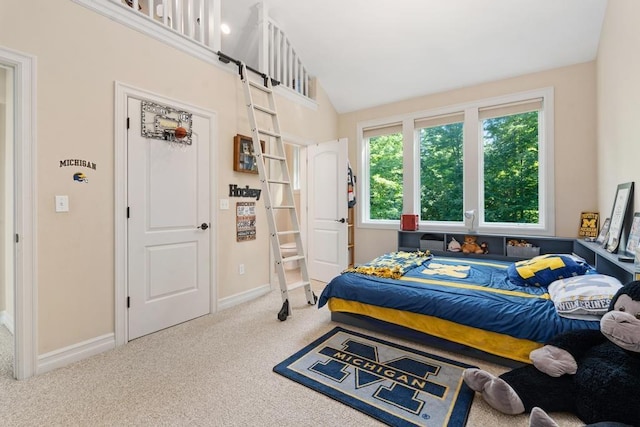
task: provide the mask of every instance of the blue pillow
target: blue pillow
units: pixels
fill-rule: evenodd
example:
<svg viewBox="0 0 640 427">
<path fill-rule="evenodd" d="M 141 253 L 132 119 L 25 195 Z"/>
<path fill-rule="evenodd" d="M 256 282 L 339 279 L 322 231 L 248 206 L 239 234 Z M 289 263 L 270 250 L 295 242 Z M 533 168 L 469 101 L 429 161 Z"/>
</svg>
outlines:
<svg viewBox="0 0 640 427">
<path fill-rule="evenodd" d="M 547 254 L 535 257 L 528 260 L 519 261 L 512 264 L 508 267 L 507 272 L 508 278 L 515 283 L 522 286 L 529 286 L 546 287 L 556 280 L 563 279 L 596 272 L 584 259 L 574 255 L 562 254 Z"/>
</svg>

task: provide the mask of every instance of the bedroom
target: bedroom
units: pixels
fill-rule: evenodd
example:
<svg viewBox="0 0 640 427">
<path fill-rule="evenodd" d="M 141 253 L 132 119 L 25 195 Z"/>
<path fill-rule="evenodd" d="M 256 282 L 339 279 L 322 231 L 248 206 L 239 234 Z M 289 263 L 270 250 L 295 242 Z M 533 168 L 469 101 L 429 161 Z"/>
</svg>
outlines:
<svg viewBox="0 0 640 427">
<path fill-rule="evenodd" d="M 236 77 L 171 48 L 168 52 L 162 44 L 123 27 L 72 2 L 59 0 L 40 3 L 37 11 L 20 2 L 3 2 L 0 32 L 3 47 L 37 57 L 37 101 L 33 127 L 38 138 L 34 172 L 38 191 L 34 207 L 37 212 L 37 264 L 32 268 L 37 297 L 32 373 L 44 371 L 38 364 L 53 367 L 74 361 L 76 346 L 83 357 L 116 346 L 115 282 L 115 177 L 113 84 L 116 80 L 217 112 L 218 146 L 214 194 L 225 195 L 229 184 L 254 185 L 254 180 L 231 172 L 231 138 L 247 127 L 246 112 L 241 104 Z M 608 212 L 617 183 L 638 180 L 634 161 L 640 149 L 635 142 L 635 97 L 640 87 L 635 81 L 640 59 L 634 56 L 638 33 L 633 24 L 640 14 L 634 1 L 609 1 L 597 58 L 590 62 L 350 113 L 337 114 L 321 87 L 318 93 L 318 111 L 309 111 L 286 101 L 279 105 L 288 133 L 323 142 L 343 135 L 356 142 L 356 122 L 501 94 L 552 85 L 556 87 L 556 234 L 573 236 L 580 211 L 587 209 Z M 218 211 L 214 237 L 221 243 L 212 261 L 215 293 L 212 312 L 238 304 L 268 291 L 268 257 L 255 259 L 267 247 L 265 235 L 255 241 L 235 244 L 232 211 Z M 362 230 L 357 230 L 358 263 L 394 248 L 396 239 L 394 230 Z M 86 186 L 68 185 L 68 170 L 60 167 L 60 159 L 81 158 L 98 164 Z M 70 194 L 70 213 L 57 215 L 53 209 L 54 195 Z M 185 85 L 182 72 L 188 67 L 197 85 Z M 242 276 L 232 267 L 242 263 L 251 267 Z M 355 143 L 349 145 L 349 158 L 357 159 Z M 258 216 L 258 229 L 266 230 L 264 217 Z"/>
</svg>

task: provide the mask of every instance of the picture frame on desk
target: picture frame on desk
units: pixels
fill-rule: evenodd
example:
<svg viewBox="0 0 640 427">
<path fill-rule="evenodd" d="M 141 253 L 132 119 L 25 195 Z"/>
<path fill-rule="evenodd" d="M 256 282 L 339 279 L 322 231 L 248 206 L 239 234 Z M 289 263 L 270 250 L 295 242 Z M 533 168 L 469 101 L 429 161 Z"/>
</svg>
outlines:
<svg viewBox="0 0 640 427">
<path fill-rule="evenodd" d="M 628 183 L 618 184 L 611 215 L 609 234 L 606 246 L 606 250 L 611 253 L 617 253 L 620 243 L 622 232 L 627 215 L 631 199 L 632 199 L 634 184 L 633 182 L 626 182 Z"/>
<path fill-rule="evenodd" d="M 636 249 L 640 246 L 640 212 L 635 212 L 633 218 L 629 234 L 627 241 L 626 251 L 629 255 L 633 257 L 636 253 Z"/>
<path fill-rule="evenodd" d="M 598 236 L 597 237 L 595 242 L 601 245 L 603 245 L 606 243 L 608 236 L 611 218 L 606 218 L 603 223 L 602 228 L 601 228 Z"/>
</svg>

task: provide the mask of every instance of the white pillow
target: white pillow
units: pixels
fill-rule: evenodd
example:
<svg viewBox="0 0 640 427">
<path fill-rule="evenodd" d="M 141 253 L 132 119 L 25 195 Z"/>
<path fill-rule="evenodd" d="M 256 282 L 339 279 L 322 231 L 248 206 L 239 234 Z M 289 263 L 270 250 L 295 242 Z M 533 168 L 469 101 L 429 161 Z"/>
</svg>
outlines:
<svg viewBox="0 0 640 427">
<path fill-rule="evenodd" d="M 611 300 L 615 294 L 622 285 L 620 281 L 613 277 L 601 274 L 589 274 L 578 276 L 554 281 L 547 287 L 551 298 L 559 315 L 568 318 L 586 320 L 594 320 L 599 321 L 601 317 L 608 311 Z"/>
</svg>

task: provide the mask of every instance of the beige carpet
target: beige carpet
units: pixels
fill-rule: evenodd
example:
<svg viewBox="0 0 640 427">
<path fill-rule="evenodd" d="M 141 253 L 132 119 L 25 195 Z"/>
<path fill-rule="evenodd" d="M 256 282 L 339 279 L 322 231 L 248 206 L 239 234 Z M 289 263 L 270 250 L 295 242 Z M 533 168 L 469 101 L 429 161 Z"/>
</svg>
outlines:
<svg viewBox="0 0 640 427">
<path fill-rule="evenodd" d="M 306 304 L 302 288 L 290 293 L 294 316 L 283 322 L 278 321 L 276 315 L 280 307 L 280 293 L 276 290 L 254 301 L 188 322 L 133 341 L 122 347 L 63 368 L 23 381 L 12 380 L 8 375 L 0 375 L 0 426 L 259 426 L 372 426 L 381 425 L 370 417 L 272 372 L 273 366 L 334 327 L 326 307 L 321 310 Z M 528 426 L 527 415 L 514 417 L 497 414 L 476 395 L 467 426 Z M 379 334 L 369 333 L 378 337 L 480 366 L 494 373 L 501 373 L 504 368 Z M 554 414 L 559 425 L 573 427 L 582 425 L 575 417 L 565 414 Z M 1 327 L 0 338 L 6 343 L 9 338 L 7 330 Z M 370 333 L 357 328 L 347 327 L 357 331 Z"/>
</svg>

